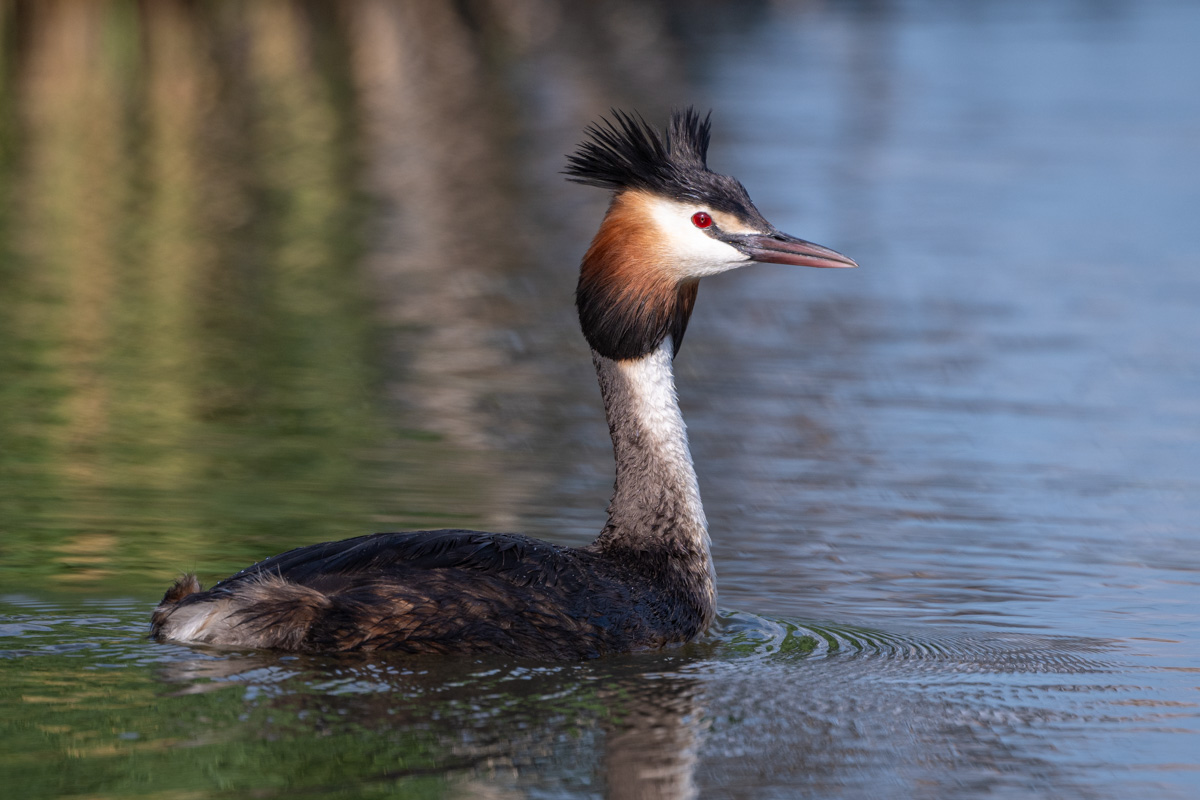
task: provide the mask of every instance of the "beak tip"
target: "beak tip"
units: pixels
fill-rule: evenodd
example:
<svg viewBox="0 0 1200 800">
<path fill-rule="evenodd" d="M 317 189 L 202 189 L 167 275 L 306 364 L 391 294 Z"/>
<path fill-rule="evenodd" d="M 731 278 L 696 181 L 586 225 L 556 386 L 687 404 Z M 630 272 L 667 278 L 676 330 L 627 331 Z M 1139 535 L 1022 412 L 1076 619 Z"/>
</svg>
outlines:
<svg viewBox="0 0 1200 800">
<path fill-rule="evenodd" d="M 779 263 L 800 266 L 832 268 L 855 268 L 859 266 L 854 260 L 836 251 L 808 241 L 778 233 L 770 236 L 765 235 L 746 238 L 748 247 L 744 250 L 754 261 L 762 263 Z"/>
</svg>

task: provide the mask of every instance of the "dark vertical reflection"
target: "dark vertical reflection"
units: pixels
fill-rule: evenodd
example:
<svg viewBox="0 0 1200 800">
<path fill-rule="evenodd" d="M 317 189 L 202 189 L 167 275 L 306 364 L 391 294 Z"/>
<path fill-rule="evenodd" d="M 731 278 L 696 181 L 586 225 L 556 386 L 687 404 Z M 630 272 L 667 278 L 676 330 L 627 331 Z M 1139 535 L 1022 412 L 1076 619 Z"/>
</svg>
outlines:
<svg viewBox="0 0 1200 800">
<path fill-rule="evenodd" d="M 707 722 L 699 681 L 679 676 L 656 676 L 655 680 L 640 682 L 625 698 L 624 706 L 618 705 L 609 712 L 618 720 L 608 728 L 604 755 L 605 796 L 614 800 L 688 800 L 699 796 L 696 779 L 699 752 Z"/>
<path fill-rule="evenodd" d="M 683 2 L 510 0 L 220 3 L 189 0 L 0 0 L 0 734 L 6 789 L 17 797 L 236 794 L 358 797 L 377 789 L 432 796 L 880 796 L 1187 796 L 1194 771 L 1195 691 L 1196 348 L 1196 11 L 1190 2 Z M 558 171 L 584 125 L 610 106 L 635 107 L 658 121 L 670 105 L 715 105 L 713 167 L 737 175 L 773 223 L 859 257 L 864 269 L 834 276 L 764 267 L 706 282 L 677 370 L 716 551 L 726 624 L 698 648 L 566 667 L 303 660 L 149 646 L 143 638 L 148 606 L 179 568 L 209 579 L 296 544 L 384 529 L 454 526 L 515 529 L 575 544 L 595 534 L 612 484 L 611 457 L 597 391 L 570 301 L 577 261 L 607 201 L 603 193 L 564 184 Z M 761 619 L 763 612 L 835 619 L 834 627 Z M 1115 641 L 1096 663 L 1097 636 Z"/>
<path fill-rule="evenodd" d="M 404 414 L 471 455 L 438 479 L 474 484 L 490 527 L 531 529 L 546 534 L 563 533 L 555 476 L 576 466 L 577 459 L 536 463 L 527 455 L 561 453 L 573 402 L 594 394 L 586 353 L 578 341 L 570 301 L 581 238 L 580 219 L 594 226 L 605 198 L 589 197 L 586 214 L 562 213 L 581 201 L 565 190 L 559 171 L 581 128 L 600 108 L 640 101 L 650 114 L 677 99 L 682 77 L 672 22 L 675 4 L 562 4 L 536 1 L 525 3 L 481 2 L 456 6 L 434 2 L 356 4 L 346 8 L 367 182 L 380 208 L 364 263 L 388 328 L 388 362 L 403 368 L 389 372 L 388 396 Z M 593 535 L 601 520 L 587 520 L 583 535 Z M 605 501 L 589 494 L 583 501 L 596 509 Z M 543 507 L 548 510 L 545 531 L 536 522 Z M 569 382 L 562 379 L 563 361 L 570 365 Z M 599 458 L 608 458 L 601 432 Z"/>
<path fill-rule="evenodd" d="M 687 83 L 682 6 L 676 3 L 424 2 L 199 4 L 13 0 L 0 6 L 4 40 L 0 227 L 1 390 L 9 400 L 0 416 L 3 526 L 13 529 L 4 569 L 31 584 L 92 590 L 114 579 L 155 587 L 181 567 L 220 573 L 289 545 L 376 529 L 449 525 L 527 529 L 577 540 L 593 535 L 611 477 L 598 399 L 570 304 L 575 261 L 604 204 L 600 193 L 569 192 L 557 174 L 581 127 L 605 106 L 638 104 L 654 117 L 678 99 Z M 573 432 L 579 402 L 591 404 L 597 425 Z M 581 435 L 589 444 L 583 459 L 560 445 Z"/>
</svg>

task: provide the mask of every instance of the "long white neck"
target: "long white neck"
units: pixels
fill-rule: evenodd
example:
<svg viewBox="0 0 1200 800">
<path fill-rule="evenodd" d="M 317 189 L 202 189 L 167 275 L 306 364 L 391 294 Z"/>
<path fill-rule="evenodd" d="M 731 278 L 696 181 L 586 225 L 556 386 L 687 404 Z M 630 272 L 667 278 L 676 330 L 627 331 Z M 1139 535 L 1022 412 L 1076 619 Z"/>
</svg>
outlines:
<svg viewBox="0 0 1200 800">
<path fill-rule="evenodd" d="M 608 509 L 608 523 L 595 545 L 609 552 L 624 551 L 665 564 L 672 580 L 682 580 L 710 616 L 715 610 L 715 582 L 708 531 L 686 433 L 675 390 L 672 369 L 673 344 L 669 335 L 654 351 L 638 359 L 612 360 L 592 351 L 616 458 L 615 492 Z"/>
</svg>

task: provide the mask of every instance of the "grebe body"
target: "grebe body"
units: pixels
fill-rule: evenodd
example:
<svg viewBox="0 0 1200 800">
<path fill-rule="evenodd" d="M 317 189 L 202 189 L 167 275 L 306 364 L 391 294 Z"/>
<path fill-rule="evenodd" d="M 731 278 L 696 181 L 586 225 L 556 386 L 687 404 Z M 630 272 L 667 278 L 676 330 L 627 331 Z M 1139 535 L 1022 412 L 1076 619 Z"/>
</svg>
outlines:
<svg viewBox="0 0 1200 800">
<path fill-rule="evenodd" d="M 781 233 L 761 216 L 738 181 L 707 170 L 709 121 L 690 110 L 675 113 L 664 135 L 636 116 L 613 111 L 613 119 L 588 128 L 590 137 L 568 161 L 568 179 L 613 191 L 612 203 L 582 263 L 576 297 L 582 330 L 591 348 L 614 449 L 617 478 L 606 525 L 592 545 L 571 549 L 520 535 L 454 530 L 375 534 L 303 547 L 270 557 L 202 591 L 194 575 L 184 575 L 169 589 L 152 616 L 151 635 L 160 640 L 228 647 L 308 651 L 391 650 L 412 653 L 500 653 L 544 659 L 577 659 L 685 642 L 702 633 L 716 613 L 716 591 L 708 531 L 673 379 L 672 363 L 684 336 L 701 278 L 758 261 L 820 267 L 851 267 L 855 262 L 831 250 Z"/>
</svg>

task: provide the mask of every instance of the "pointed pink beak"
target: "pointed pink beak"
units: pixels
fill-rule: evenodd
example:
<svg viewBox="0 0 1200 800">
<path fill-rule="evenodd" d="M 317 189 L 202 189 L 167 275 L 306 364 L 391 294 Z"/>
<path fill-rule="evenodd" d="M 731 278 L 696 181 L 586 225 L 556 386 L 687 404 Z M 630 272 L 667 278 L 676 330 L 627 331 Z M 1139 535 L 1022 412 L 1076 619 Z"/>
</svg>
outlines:
<svg viewBox="0 0 1200 800">
<path fill-rule="evenodd" d="M 755 234 L 739 236 L 731 243 L 755 261 L 765 263 L 775 263 L 823 268 L 850 268 L 858 266 L 856 262 L 844 255 L 823 246 L 777 232 L 772 234 Z"/>
</svg>

